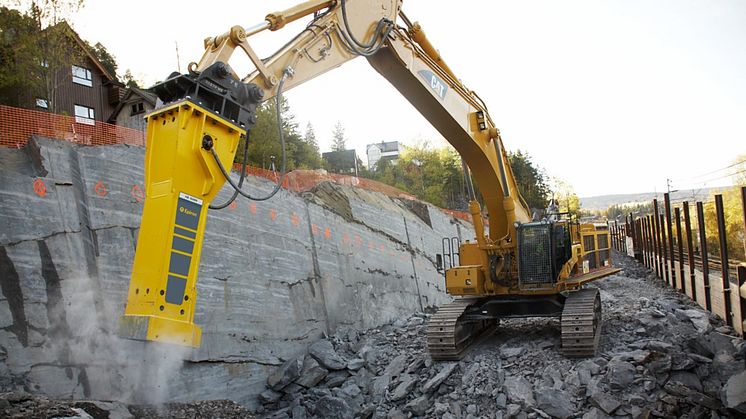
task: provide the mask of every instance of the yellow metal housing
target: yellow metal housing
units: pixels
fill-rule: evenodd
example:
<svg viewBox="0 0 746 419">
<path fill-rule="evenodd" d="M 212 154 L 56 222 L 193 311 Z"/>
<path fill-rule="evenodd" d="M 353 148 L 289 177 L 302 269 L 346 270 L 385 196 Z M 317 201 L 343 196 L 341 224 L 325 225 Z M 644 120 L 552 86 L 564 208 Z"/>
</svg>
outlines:
<svg viewBox="0 0 746 419">
<path fill-rule="evenodd" d="M 204 136 L 209 136 L 221 162 L 232 162 L 240 137 L 247 132 L 186 99 L 145 116 L 147 123 L 145 166 L 145 180 L 146 196 L 125 313 L 119 324 L 119 334 L 127 338 L 156 341 L 199 347 L 201 340 L 201 329 L 193 323 L 196 296 L 196 284 L 208 206 L 226 181 L 210 152 L 202 148 Z"/>
<path fill-rule="evenodd" d="M 462 265 L 448 270 L 446 273 L 446 282 L 447 292 L 452 295 L 476 295 L 484 293 L 484 273 L 481 265 Z"/>
</svg>

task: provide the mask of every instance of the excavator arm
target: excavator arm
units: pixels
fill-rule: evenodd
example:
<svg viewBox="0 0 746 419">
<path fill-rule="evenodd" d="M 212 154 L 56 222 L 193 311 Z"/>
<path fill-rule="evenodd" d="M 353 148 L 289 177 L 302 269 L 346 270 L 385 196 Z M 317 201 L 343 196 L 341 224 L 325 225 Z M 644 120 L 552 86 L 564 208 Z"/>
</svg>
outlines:
<svg viewBox="0 0 746 419">
<path fill-rule="evenodd" d="M 205 52 L 200 61 L 189 65 L 189 75 L 174 74 L 152 89 L 168 104 L 147 115 L 146 199 L 125 313 L 120 322 L 121 336 L 199 347 L 201 330 L 193 323 L 199 260 L 208 206 L 226 180 L 224 165 L 233 161 L 239 139 L 247 135 L 255 121 L 255 106 L 361 55 L 407 99 L 460 153 L 469 184 L 473 172 L 489 217 L 488 235 L 484 233 L 482 210 L 470 185 L 470 208 L 476 232 L 476 243 L 461 244 L 461 266 L 451 268 L 446 275 L 447 290 L 453 294 L 508 294 L 515 286 L 495 279 L 516 276 L 517 225 L 531 221 L 529 208 L 520 195 L 498 130 L 480 97 L 461 83 L 428 40 L 422 28 L 403 15 L 401 0 L 311 0 L 282 12 L 268 14 L 264 22 L 248 28 L 234 26 L 228 32 L 205 40 Z M 269 58 L 260 59 L 250 44 L 251 36 L 266 30 L 279 30 L 292 21 L 313 14 L 310 24 Z M 256 68 L 242 80 L 228 64 L 235 50 L 244 51 Z M 579 261 L 580 253 L 576 254 L 573 264 Z"/>
</svg>

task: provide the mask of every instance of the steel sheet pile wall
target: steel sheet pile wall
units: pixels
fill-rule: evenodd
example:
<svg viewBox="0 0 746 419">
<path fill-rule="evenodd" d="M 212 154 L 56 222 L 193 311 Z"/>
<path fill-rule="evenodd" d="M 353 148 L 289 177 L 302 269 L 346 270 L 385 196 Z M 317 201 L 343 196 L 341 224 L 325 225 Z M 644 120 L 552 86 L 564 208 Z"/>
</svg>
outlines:
<svg viewBox="0 0 746 419">
<path fill-rule="evenodd" d="M 153 401 L 228 398 L 253 407 L 258 393 L 264 390 L 267 376 L 282 360 L 300 354 L 310 342 L 348 327 L 362 328 L 379 325 L 447 300 L 441 275 L 435 271 L 434 256 L 440 249 L 442 237 L 474 238 L 472 226 L 445 214 L 428 204 L 395 201 L 385 195 L 326 183 L 302 197 L 284 190 L 265 203 L 241 200 L 222 211 L 210 211 L 198 284 L 197 323 L 203 327 L 203 344 L 199 350 L 156 349 L 157 345 L 119 339 L 114 335 L 118 318 L 123 312 L 143 200 L 142 177 L 143 149 L 129 146 L 82 147 L 65 142 L 35 138 L 22 150 L 0 148 L 0 286 L 0 389 L 22 388 L 60 397 Z M 267 192 L 272 185 L 266 179 L 249 177 L 245 183 L 257 193 Z M 225 188 L 215 202 L 221 202 L 231 194 Z"/>
<path fill-rule="evenodd" d="M 707 243 L 704 204 L 698 201 L 692 209 L 687 201 L 682 202 L 681 208 L 672 208 L 669 194 L 665 194 L 662 212 L 656 199 L 652 201 L 655 214 L 635 218 L 630 214 L 624 225 L 613 224 L 612 230 L 617 239 L 613 240 L 615 248 L 620 251 L 626 251 L 626 242 L 621 237 L 629 237 L 634 249 L 631 253 L 640 261 L 656 273 L 666 284 L 683 292 L 704 308 L 719 316 L 743 338 L 746 327 L 746 264 L 729 259 L 725 218 L 722 195 L 716 194 L 714 202 L 719 252 L 718 258 L 709 253 Z M 746 186 L 740 190 L 744 230 L 746 230 Z"/>
</svg>

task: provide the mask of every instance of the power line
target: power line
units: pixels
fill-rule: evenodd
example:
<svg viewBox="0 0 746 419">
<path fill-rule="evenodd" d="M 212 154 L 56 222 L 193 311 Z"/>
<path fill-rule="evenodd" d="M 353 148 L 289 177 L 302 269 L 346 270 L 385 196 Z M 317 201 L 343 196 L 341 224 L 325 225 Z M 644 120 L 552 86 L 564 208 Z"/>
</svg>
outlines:
<svg viewBox="0 0 746 419">
<path fill-rule="evenodd" d="M 678 179 L 674 179 L 671 181 L 682 181 L 698 179 L 702 177 L 717 173 L 730 168 L 746 162 L 746 159 L 739 161 L 732 164 L 728 166 L 705 173 L 694 177 Z"/>
<path fill-rule="evenodd" d="M 729 177 L 735 176 L 742 173 L 746 173 L 746 169 L 743 169 L 736 172 L 724 175 L 718 177 L 705 180 L 686 183 L 682 184 L 685 186 L 698 185 L 706 185 L 707 183 L 722 179 Z M 745 159 L 744 161 L 740 163 L 746 162 L 746 160 Z M 727 168 L 732 167 L 731 165 Z"/>
</svg>

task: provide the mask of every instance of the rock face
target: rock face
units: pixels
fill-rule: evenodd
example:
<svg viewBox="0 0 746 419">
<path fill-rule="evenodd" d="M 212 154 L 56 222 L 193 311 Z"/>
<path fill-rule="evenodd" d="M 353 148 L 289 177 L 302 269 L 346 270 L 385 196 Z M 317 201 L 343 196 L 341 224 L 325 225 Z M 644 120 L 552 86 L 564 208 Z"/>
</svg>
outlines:
<svg viewBox="0 0 746 419">
<path fill-rule="evenodd" d="M 118 320 L 124 310 L 143 203 L 143 148 L 128 146 L 84 147 L 61 141 L 34 138 L 24 150 L 0 148 L 0 336 L 0 390 L 26 389 L 56 397 L 115 399 L 137 402 L 228 398 L 256 409 L 270 373 L 287 360 L 303 356 L 308 345 L 343 326 L 364 329 L 378 326 L 447 300 L 441 275 L 435 271 L 434 256 L 441 248 L 441 237 L 473 238 L 473 229 L 432 206 L 421 204 L 417 212 L 384 195 L 335 184 L 324 185 L 304 197 L 282 190 L 270 201 L 254 202 L 239 199 L 233 207 L 209 212 L 199 275 L 195 322 L 204 329 L 201 349 L 160 352 L 141 342 L 120 340 L 115 335 Z M 248 177 L 244 185 L 258 195 L 266 193 L 273 185 L 264 179 Z M 325 378 L 326 366 L 304 373 L 308 387 Z M 297 364 L 283 373 L 275 388 L 294 377 Z M 225 202 L 231 192 L 226 185 L 214 202 Z M 298 385 L 287 385 L 282 390 L 298 390 Z"/>
</svg>

